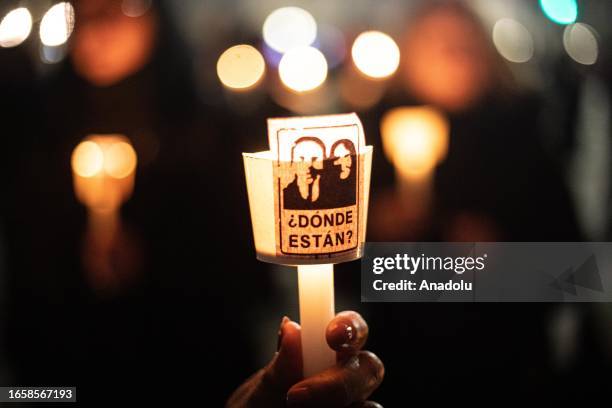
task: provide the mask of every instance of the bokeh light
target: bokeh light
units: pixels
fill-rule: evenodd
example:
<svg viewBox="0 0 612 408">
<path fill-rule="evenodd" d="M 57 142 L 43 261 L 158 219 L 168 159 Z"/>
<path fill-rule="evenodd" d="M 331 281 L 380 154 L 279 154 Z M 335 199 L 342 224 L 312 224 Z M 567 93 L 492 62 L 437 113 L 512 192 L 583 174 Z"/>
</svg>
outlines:
<svg viewBox="0 0 612 408">
<path fill-rule="evenodd" d="M 237 45 L 226 50 L 219 58 L 217 64 L 217 74 L 221 82 L 229 88 L 236 89 L 248 89 L 258 83 L 263 76 L 265 71 L 265 62 L 263 57 L 259 51 L 250 45 Z"/>
<path fill-rule="evenodd" d="M 301 47 L 310 45 L 315 41 L 317 33 L 317 25 L 313 16 L 307 11 L 298 7 L 285 7 L 274 10 L 266 19 L 263 26 L 263 37 L 268 46 L 282 54 L 296 47 Z"/>
<path fill-rule="evenodd" d="M 570 24 L 576 21 L 578 14 L 578 5 L 576 0 L 539 0 L 540 6 L 545 15 L 552 21 L 558 24 Z"/>
<path fill-rule="evenodd" d="M 314 47 L 307 46 L 295 48 L 284 54 L 279 65 L 279 76 L 284 85 L 290 89 L 299 92 L 304 92 L 312 90 L 320 86 L 326 80 L 328 67 L 324 55 Z"/>
<path fill-rule="evenodd" d="M 393 39 L 386 34 L 378 31 L 368 31 L 360 34 L 356 39 L 352 48 L 352 55 L 354 63 L 361 72 L 370 77 L 375 78 L 384 78 L 393 74 L 398 69 L 400 58 L 400 53 L 399 48 Z"/>
<path fill-rule="evenodd" d="M 108 134 L 106 135 L 90 135 L 74 149 L 71 162 L 73 171 L 73 178 L 75 193 L 79 201 L 95 212 L 101 212 L 116 211 L 123 202 L 131 196 L 134 187 L 135 177 L 135 171 L 137 164 L 137 155 L 129 140 L 125 136 L 117 134 Z"/>
<path fill-rule="evenodd" d="M 60 62 L 66 57 L 67 51 L 67 46 L 64 44 L 56 47 L 41 45 L 40 48 L 40 58 L 43 63 L 48 64 L 55 64 Z"/>
<path fill-rule="evenodd" d="M 64 44 L 70 36 L 74 27 L 74 10 L 72 5 L 68 2 L 62 2 L 52 6 L 44 15 L 40 25 L 40 37 L 43 44 L 49 46 L 58 46 Z"/>
<path fill-rule="evenodd" d="M 119 142 L 109 145 L 104 153 L 104 169 L 107 174 L 112 177 L 118 179 L 124 178 L 130 175 L 135 170 L 137 162 L 136 154 L 133 148 L 129 143 L 123 142 Z"/>
<path fill-rule="evenodd" d="M 5 48 L 17 46 L 27 39 L 30 33 L 32 26 L 32 18 L 30 13 L 27 8 L 23 7 L 12 10 L 7 13 L 0 23 L 0 46 Z"/>
<path fill-rule="evenodd" d="M 511 62 L 518 63 L 528 62 L 533 57 L 534 51 L 533 39 L 526 27 L 516 20 L 508 18 L 502 18 L 496 22 L 493 28 L 493 41 L 499 53 L 506 59 Z"/>
<path fill-rule="evenodd" d="M 77 146 L 73 152 L 71 161 L 74 172 L 80 176 L 88 178 L 96 176 L 103 169 L 104 161 L 104 155 L 102 150 L 98 144 L 92 141 L 84 141 Z"/>
<path fill-rule="evenodd" d="M 596 32 L 591 26 L 583 23 L 575 23 L 566 27 L 563 36 L 563 44 L 566 51 L 573 60 L 584 65 L 590 65 L 595 64 L 598 59 L 599 51 L 599 47 Z"/>
<path fill-rule="evenodd" d="M 423 107 L 400 107 L 392 109 L 384 115 L 381 121 L 381 132 L 384 153 L 402 177 L 407 178 L 421 177 L 431 173 L 436 164 L 445 158 L 448 150 L 449 136 L 449 125 L 447 120 L 441 112 L 433 108 L 425 106 Z"/>
<path fill-rule="evenodd" d="M 458 112 L 467 110 L 479 101 L 497 80 L 498 71 L 495 62 L 497 56 L 494 47 L 490 46 L 491 36 L 471 14 L 460 10 L 462 6 L 443 6 L 431 8 L 423 18 L 415 20 L 409 25 L 402 44 L 402 73 L 401 78 L 408 92 L 421 102 L 437 106 L 447 111 Z"/>
</svg>

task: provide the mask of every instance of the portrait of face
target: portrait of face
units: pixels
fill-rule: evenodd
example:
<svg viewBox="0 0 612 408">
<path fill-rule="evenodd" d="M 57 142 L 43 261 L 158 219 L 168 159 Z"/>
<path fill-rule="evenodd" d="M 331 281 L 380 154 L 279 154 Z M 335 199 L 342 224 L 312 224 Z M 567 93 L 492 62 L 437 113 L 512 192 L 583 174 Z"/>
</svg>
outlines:
<svg viewBox="0 0 612 408">
<path fill-rule="evenodd" d="M 325 158 L 324 147 L 320 141 L 305 139 L 299 139 L 296 143 L 292 152 L 292 162 L 297 179 L 297 184 L 302 198 L 316 201 L 319 195 L 318 182 L 320 175 L 317 175 L 313 169 L 319 170 L 323 170 L 323 161 Z M 309 187 L 314 184 L 312 189 Z"/>
<path fill-rule="evenodd" d="M 285 209 L 331 209 L 350 206 L 355 204 L 356 200 L 358 165 L 356 161 L 356 152 L 355 143 L 349 138 L 338 138 L 331 141 L 326 145 L 324 141 L 317 137 L 308 135 L 299 137 L 293 141 L 290 154 L 291 161 L 283 169 L 280 173 L 281 185 L 283 192 L 282 198 Z"/>
<path fill-rule="evenodd" d="M 321 170 L 323 167 L 324 154 L 323 147 L 318 144 L 317 142 L 306 140 L 297 143 L 293 152 L 292 162 L 294 163 L 297 177 L 298 177 L 298 183 L 312 184 L 314 180 L 312 169 L 316 169 Z"/>
<path fill-rule="evenodd" d="M 352 163 L 351 151 L 346 148 L 344 144 L 339 144 L 332 153 L 332 157 L 338 158 L 333 161 L 334 166 L 340 166 L 340 179 L 347 179 L 350 175 Z"/>
<path fill-rule="evenodd" d="M 331 151 L 331 157 L 333 160 L 333 166 L 340 166 L 340 174 L 339 176 L 341 180 L 346 180 L 350 176 L 353 163 L 352 155 L 356 153 L 353 143 L 349 140 L 344 139 L 338 141 L 332 146 Z"/>
</svg>

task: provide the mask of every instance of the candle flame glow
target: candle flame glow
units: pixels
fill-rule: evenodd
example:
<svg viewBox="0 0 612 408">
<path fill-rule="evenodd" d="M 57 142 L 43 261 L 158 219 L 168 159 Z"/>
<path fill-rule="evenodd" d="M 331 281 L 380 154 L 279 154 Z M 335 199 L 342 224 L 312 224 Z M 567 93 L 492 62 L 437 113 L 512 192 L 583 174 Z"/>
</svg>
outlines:
<svg viewBox="0 0 612 408">
<path fill-rule="evenodd" d="M 265 69 L 265 62 L 263 57 L 259 51 L 252 46 L 243 44 L 234 46 L 226 50 L 219 58 L 217 64 L 217 73 L 220 80 L 224 85 L 231 89 L 244 90 L 248 89 L 256 85 L 264 75 Z"/>
<path fill-rule="evenodd" d="M 103 169 L 104 155 L 102 150 L 98 144 L 92 141 L 84 141 L 77 146 L 73 152 L 72 157 L 72 167 L 75 173 L 82 177 L 88 178 L 96 176 Z"/>
<path fill-rule="evenodd" d="M 369 77 L 378 79 L 389 77 L 397 70 L 400 60 L 400 52 L 399 48 L 393 39 L 387 34 L 377 31 L 368 31 L 360 34 L 356 39 L 352 48 L 352 54 L 353 60 L 357 68 L 364 74 Z"/>
<path fill-rule="evenodd" d="M 117 142 L 108 146 L 104 153 L 104 171 L 110 176 L 117 179 L 121 179 L 127 177 L 134 172 L 137 162 L 136 154 L 132 146 L 125 142 Z"/>
<path fill-rule="evenodd" d="M 313 90 L 320 86 L 326 79 L 328 67 L 324 55 L 316 48 L 307 46 L 303 47 L 295 48 L 283 55 L 279 65 L 279 76 L 284 85 L 290 89 L 297 92 L 304 92 Z"/>
<path fill-rule="evenodd" d="M 407 178 L 422 177 L 431 173 L 436 164 L 443 160 L 447 154 L 449 125 L 445 117 L 435 109 L 428 107 L 402 107 L 393 109 L 385 114 L 381 122 L 381 132 L 385 154 L 401 176 Z"/>
<path fill-rule="evenodd" d="M 0 21 L 0 46 L 7 48 L 17 46 L 27 39 L 30 33 L 32 26 L 32 18 L 30 13 L 27 8 L 23 7 L 12 10 Z"/>
<path fill-rule="evenodd" d="M 266 19 L 263 26 L 263 37 L 267 45 L 280 53 L 284 53 L 296 47 L 310 46 L 315 40 L 317 33 L 317 25 L 315 19 L 310 13 L 303 9 L 298 7 L 285 7 L 274 10 Z"/>
<path fill-rule="evenodd" d="M 115 211 L 131 194 L 133 189 L 137 162 L 136 153 L 126 137 L 119 135 L 96 135 L 88 137 L 76 147 L 73 152 L 71 161 L 73 172 L 76 197 L 91 210 L 98 212 Z"/>
<path fill-rule="evenodd" d="M 64 44 L 70 36 L 74 27 L 74 7 L 68 2 L 62 2 L 52 6 L 44 15 L 40 25 L 40 38 L 43 44 L 49 46 L 58 46 Z"/>
</svg>

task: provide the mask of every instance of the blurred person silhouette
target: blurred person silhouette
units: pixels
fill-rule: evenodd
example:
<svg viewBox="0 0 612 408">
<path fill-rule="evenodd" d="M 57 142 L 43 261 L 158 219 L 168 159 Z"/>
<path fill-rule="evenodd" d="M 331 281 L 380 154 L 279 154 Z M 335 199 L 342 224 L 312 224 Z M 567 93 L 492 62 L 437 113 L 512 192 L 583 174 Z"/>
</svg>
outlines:
<svg viewBox="0 0 612 408">
<path fill-rule="evenodd" d="M 232 209 L 244 205 L 234 202 L 234 192 L 224 175 L 233 173 L 221 133 L 226 125 L 224 114 L 198 102 L 191 79 L 191 60 L 177 35 L 164 2 L 155 2 L 137 18 L 125 15 L 119 0 L 82 0 L 75 3 L 75 29 L 71 39 L 70 58 L 40 84 L 42 108 L 38 130 L 27 135 L 31 140 L 15 178 L 19 184 L 17 200 L 7 213 L 8 269 L 10 274 L 6 353 L 18 384 L 77 385 L 81 402 L 126 399 L 149 401 L 172 397 L 204 399 L 209 406 L 221 406 L 254 368 L 251 332 L 256 325 L 248 319 L 253 304 L 268 297 L 268 282 L 259 275 L 262 266 L 251 256 L 235 256 L 252 252 L 251 242 L 240 233 L 241 220 Z M 82 244 L 86 228 L 86 210 L 75 200 L 70 163 L 71 150 L 88 134 L 126 134 L 139 155 L 134 194 L 121 210 L 125 228 L 110 254 L 115 276 L 110 287 L 88 277 Z M 244 384 L 230 406 L 273 406 L 285 403 L 290 386 L 299 383 L 292 394 L 296 403 L 303 402 L 306 388 L 315 404 L 323 400 L 341 406 L 363 402 L 382 380 L 382 364 L 373 354 L 361 350 L 367 333 L 365 324 L 357 314 L 339 317 L 330 324 L 330 345 L 341 350 L 339 365 L 320 378 L 302 380 L 295 358 L 299 353 L 299 325 L 283 321 L 281 351 L 270 365 L 260 371 L 265 379 L 280 375 L 282 383 L 257 383 L 257 375 Z M 361 331 L 357 338 L 345 339 L 347 326 Z M 330 395 L 344 385 L 350 393 Z M 181 396 L 176 396 L 176 385 L 181 384 Z M 353 339 L 349 352 L 343 345 Z M 159 393 L 163 384 L 169 392 Z"/>
<path fill-rule="evenodd" d="M 426 235 L 434 231 L 441 239 L 518 240 L 528 237 L 532 240 L 571 240 L 580 238 L 572 205 L 560 171 L 546 154 L 541 144 L 541 131 L 539 117 L 542 108 L 539 96 L 518 88 L 508 68 L 497 53 L 487 33 L 476 15 L 460 1 L 434 1 L 424 6 L 412 18 L 404 37 L 399 75 L 406 92 L 391 97 L 376 115 L 394 105 L 431 105 L 445 112 L 450 121 L 450 140 L 448 156 L 436 170 L 434 186 L 436 212 Z M 391 167 L 382 155 L 377 155 L 376 166 L 385 177 L 380 184 L 388 186 L 393 180 Z M 376 235 L 376 212 L 385 213 L 385 208 L 373 209 L 372 224 Z M 393 206 L 387 199 L 385 205 Z"/>
<path fill-rule="evenodd" d="M 393 169 L 382 154 L 374 155 L 372 199 L 367 239 L 377 241 L 578 241 L 582 239 L 571 200 L 560 170 L 540 146 L 542 101 L 538 95 L 519 88 L 491 43 L 490 35 L 470 9 L 461 1 L 426 1 L 406 25 L 399 76 L 405 89 L 389 95 L 382 104 L 363 116 L 365 130 L 377 151 L 382 151 L 378 128 L 382 116 L 389 108 L 400 105 L 432 105 L 444 111 L 450 120 L 450 143 L 447 157 L 434 172 L 434 206 L 423 227 L 400 215 L 409 202 L 399 200 L 391 189 L 394 182 Z M 560 308 L 553 304 L 392 304 L 369 304 L 367 316 L 377 337 L 372 339 L 372 347 L 380 352 L 388 374 L 378 394 L 381 404 L 401 400 L 405 384 L 419 384 L 411 395 L 415 399 L 435 397 L 438 402 L 468 398 L 471 403 L 489 401 L 493 395 L 507 395 L 512 401 L 541 395 L 552 401 L 564 400 L 564 396 L 557 394 L 559 389 L 603 383 L 597 374 L 610 365 L 603 355 L 589 323 L 592 319 L 586 307 L 571 307 L 576 329 L 572 334 L 562 334 L 555 329 L 560 317 Z M 577 341 L 569 353 L 562 357 L 555 356 L 555 343 L 568 341 L 574 335 Z M 344 281 L 342 285 L 352 293 L 360 292 L 355 282 Z M 403 357 L 392 351 L 402 347 L 413 351 Z"/>
</svg>

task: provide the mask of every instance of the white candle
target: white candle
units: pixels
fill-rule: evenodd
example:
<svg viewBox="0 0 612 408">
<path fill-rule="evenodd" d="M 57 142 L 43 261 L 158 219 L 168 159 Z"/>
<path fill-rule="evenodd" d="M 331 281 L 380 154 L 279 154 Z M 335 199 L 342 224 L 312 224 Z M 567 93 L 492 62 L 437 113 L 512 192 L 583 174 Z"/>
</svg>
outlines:
<svg viewBox="0 0 612 408">
<path fill-rule="evenodd" d="M 333 264 L 322 264 L 318 265 L 298 265 L 300 319 L 302 346 L 303 368 L 304 378 L 316 374 L 334 365 L 336 361 L 336 353 L 328 345 L 326 339 L 326 327 L 335 315 L 334 294 Z"/>
</svg>

